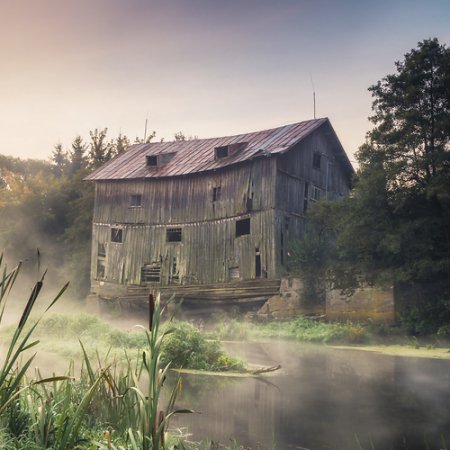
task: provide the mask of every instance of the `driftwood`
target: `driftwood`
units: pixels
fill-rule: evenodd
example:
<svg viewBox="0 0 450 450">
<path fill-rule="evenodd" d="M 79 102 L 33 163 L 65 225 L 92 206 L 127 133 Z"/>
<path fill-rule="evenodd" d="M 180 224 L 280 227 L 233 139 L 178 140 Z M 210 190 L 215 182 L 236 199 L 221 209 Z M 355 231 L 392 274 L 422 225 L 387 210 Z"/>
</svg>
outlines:
<svg viewBox="0 0 450 450">
<path fill-rule="evenodd" d="M 273 372 L 278 370 L 281 369 L 281 365 L 276 365 L 278 366 L 275 366 L 264 368 L 259 369 L 247 372 L 254 375 L 257 375 L 263 373 Z"/>
</svg>

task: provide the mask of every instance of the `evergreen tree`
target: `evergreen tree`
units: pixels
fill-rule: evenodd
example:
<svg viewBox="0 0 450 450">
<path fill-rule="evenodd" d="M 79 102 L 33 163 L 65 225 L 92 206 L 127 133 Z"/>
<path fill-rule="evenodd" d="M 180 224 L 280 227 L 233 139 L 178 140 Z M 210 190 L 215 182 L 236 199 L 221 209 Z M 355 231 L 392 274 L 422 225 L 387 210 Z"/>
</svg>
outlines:
<svg viewBox="0 0 450 450">
<path fill-rule="evenodd" d="M 86 153 L 87 147 L 84 143 L 82 137 L 78 135 L 75 138 L 72 144 L 72 149 L 70 153 L 70 175 L 74 175 L 87 167 L 87 160 Z"/>
<path fill-rule="evenodd" d="M 69 159 L 67 153 L 63 148 L 61 143 L 57 143 L 54 148 L 51 158 L 52 169 L 55 176 L 59 177 L 63 176 L 66 172 L 69 165 Z"/>
<path fill-rule="evenodd" d="M 111 143 L 106 140 L 108 128 L 101 129 L 96 129 L 89 132 L 91 139 L 89 146 L 89 157 L 90 163 L 93 168 L 98 168 L 110 159 L 113 155 L 113 147 Z"/>
</svg>

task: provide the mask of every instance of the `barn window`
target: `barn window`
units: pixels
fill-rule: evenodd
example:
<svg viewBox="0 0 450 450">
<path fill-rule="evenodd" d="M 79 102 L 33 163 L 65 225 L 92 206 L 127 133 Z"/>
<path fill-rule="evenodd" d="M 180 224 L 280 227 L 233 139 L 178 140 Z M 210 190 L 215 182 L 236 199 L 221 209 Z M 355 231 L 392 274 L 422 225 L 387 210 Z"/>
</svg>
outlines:
<svg viewBox="0 0 450 450">
<path fill-rule="evenodd" d="M 169 242 L 181 242 L 182 240 L 182 229 L 180 228 L 168 228 L 166 231 L 166 241 Z"/>
<path fill-rule="evenodd" d="M 215 148 L 215 157 L 216 161 L 218 159 L 225 158 L 229 156 L 229 146 L 221 146 Z"/>
<path fill-rule="evenodd" d="M 260 248 L 256 248 L 255 251 L 255 278 L 260 278 L 261 276 L 261 257 L 259 249 Z"/>
<path fill-rule="evenodd" d="M 173 257 L 172 262 L 172 263 L 170 266 L 169 279 L 169 283 L 172 284 L 177 284 L 180 282 L 179 273 L 177 265 L 177 261 L 176 257 Z"/>
<path fill-rule="evenodd" d="M 303 213 L 306 213 L 308 206 L 308 199 L 309 183 L 307 182 L 305 182 L 304 191 L 304 196 L 303 209 Z"/>
<path fill-rule="evenodd" d="M 236 223 L 236 237 L 239 237 L 245 235 L 249 235 L 250 233 L 250 218 L 246 218 L 246 219 L 237 220 Z"/>
<path fill-rule="evenodd" d="M 98 261 L 97 264 L 97 279 L 104 279 L 105 277 L 105 265 L 103 261 Z"/>
<path fill-rule="evenodd" d="M 167 153 L 161 153 L 157 155 L 147 155 L 146 158 L 146 165 L 150 167 L 161 166 L 162 166 L 170 162 L 170 161 L 176 154 L 176 152 L 169 152 Z"/>
<path fill-rule="evenodd" d="M 320 169 L 321 165 L 321 154 L 317 152 L 314 152 L 313 155 L 313 168 L 316 169 Z"/>
<path fill-rule="evenodd" d="M 153 155 L 149 156 L 146 156 L 146 165 L 149 166 L 157 166 L 157 156 Z"/>
<path fill-rule="evenodd" d="M 213 202 L 218 201 L 221 199 L 221 187 L 219 186 L 215 187 L 213 187 Z"/>
<path fill-rule="evenodd" d="M 111 228 L 111 242 L 120 243 L 124 242 L 123 241 L 123 232 L 122 228 Z"/>
<path fill-rule="evenodd" d="M 106 248 L 105 243 L 98 243 L 98 257 L 106 257 Z"/>
<path fill-rule="evenodd" d="M 158 261 L 154 263 L 150 264 L 145 264 L 145 265 L 141 267 L 141 284 L 154 283 L 159 283 L 161 278 L 161 265 Z"/>
<path fill-rule="evenodd" d="M 321 189 L 315 186 L 312 186 L 311 193 L 311 200 L 314 201 L 319 201 L 321 197 Z"/>
<path fill-rule="evenodd" d="M 140 194 L 131 194 L 130 197 L 129 202 L 129 206 L 132 207 L 141 207 L 142 205 L 142 195 Z"/>
</svg>

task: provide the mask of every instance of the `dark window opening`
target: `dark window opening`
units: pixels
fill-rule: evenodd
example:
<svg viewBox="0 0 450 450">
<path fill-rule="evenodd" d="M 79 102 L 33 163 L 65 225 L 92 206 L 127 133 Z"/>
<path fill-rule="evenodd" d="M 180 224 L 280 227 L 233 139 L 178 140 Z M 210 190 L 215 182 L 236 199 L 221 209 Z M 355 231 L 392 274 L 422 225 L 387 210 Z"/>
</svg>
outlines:
<svg viewBox="0 0 450 450">
<path fill-rule="evenodd" d="M 239 266 L 235 266 L 233 267 L 229 267 L 228 272 L 229 278 L 230 280 L 239 279 L 240 277 L 240 273 Z"/>
<path fill-rule="evenodd" d="M 319 201 L 321 197 L 321 189 L 313 185 L 311 195 L 311 200 L 314 201 Z"/>
<path fill-rule="evenodd" d="M 157 166 L 157 156 L 146 156 L 146 165 L 149 166 Z"/>
<path fill-rule="evenodd" d="M 154 263 L 150 264 L 147 264 L 141 267 L 141 284 L 152 283 L 158 283 L 160 282 L 161 274 L 161 264 L 159 263 Z"/>
<path fill-rule="evenodd" d="M 246 210 L 247 212 L 251 212 L 253 208 L 253 203 L 254 195 L 252 192 L 251 197 L 246 198 Z"/>
<path fill-rule="evenodd" d="M 171 152 L 169 153 L 163 153 L 156 155 L 147 155 L 146 158 L 146 165 L 151 167 L 158 166 L 162 166 L 170 162 L 172 158 L 176 155 L 176 152 Z"/>
<path fill-rule="evenodd" d="M 142 195 L 140 194 L 131 194 L 130 197 L 129 206 L 132 207 L 138 207 L 142 206 Z"/>
<path fill-rule="evenodd" d="M 106 247 L 104 243 L 98 243 L 98 257 L 106 257 Z"/>
<path fill-rule="evenodd" d="M 229 147 L 227 146 L 223 146 L 219 147 L 216 147 L 215 150 L 215 157 L 216 161 L 218 159 L 225 158 L 229 156 Z"/>
<path fill-rule="evenodd" d="M 169 279 L 169 283 L 174 283 L 178 284 L 180 280 L 179 278 L 179 274 L 177 270 L 177 261 L 176 257 L 173 257 L 171 267 L 170 265 Z"/>
<path fill-rule="evenodd" d="M 168 228 L 166 232 L 166 241 L 169 242 L 181 242 L 182 240 L 182 229 L 180 228 Z"/>
<path fill-rule="evenodd" d="M 236 237 L 237 237 L 250 234 L 250 218 L 245 218 L 247 219 L 243 219 L 236 221 Z"/>
<path fill-rule="evenodd" d="M 308 206 L 308 201 L 309 183 L 307 182 L 305 182 L 304 193 L 303 214 L 304 213 L 306 213 Z"/>
<path fill-rule="evenodd" d="M 97 279 L 104 279 L 105 277 L 105 266 L 103 261 L 98 261 L 97 264 Z"/>
<path fill-rule="evenodd" d="M 122 243 L 123 241 L 123 230 L 120 228 L 111 228 L 111 242 Z"/>
<path fill-rule="evenodd" d="M 256 248 L 255 255 L 255 278 L 260 278 L 261 276 L 262 271 L 261 270 L 261 256 L 258 248 Z"/>
<path fill-rule="evenodd" d="M 213 202 L 218 201 L 221 199 L 221 187 L 219 186 L 215 187 L 213 187 Z"/>
<path fill-rule="evenodd" d="M 317 152 L 314 152 L 313 155 L 313 168 L 316 169 L 320 169 L 321 165 L 321 154 Z"/>
</svg>

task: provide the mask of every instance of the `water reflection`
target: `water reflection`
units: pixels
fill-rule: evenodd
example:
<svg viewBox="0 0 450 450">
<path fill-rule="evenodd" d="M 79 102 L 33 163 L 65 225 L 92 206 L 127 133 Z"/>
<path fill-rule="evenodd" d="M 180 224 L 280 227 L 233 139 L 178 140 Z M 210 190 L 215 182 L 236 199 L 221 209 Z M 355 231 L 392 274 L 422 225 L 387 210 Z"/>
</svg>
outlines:
<svg viewBox="0 0 450 450">
<path fill-rule="evenodd" d="M 205 376 L 184 376 L 183 398 L 179 404 L 201 411 L 202 414 L 183 416 L 172 423 L 173 427 L 186 426 L 196 440 L 207 437 L 225 444 L 232 438 L 255 449 L 260 442 L 262 449 L 270 449 L 274 441 L 277 449 L 304 448 L 314 450 L 364 449 L 393 450 L 440 449 L 450 445 L 450 404 L 449 400 L 450 366 L 449 361 L 394 357 L 359 351 L 336 350 L 319 347 L 277 342 L 264 344 L 255 343 L 228 347 L 230 353 L 243 355 L 248 362 L 267 366 L 281 363 L 283 370 L 270 376 L 255 378 L 228 378 Z"/>
</svg>

